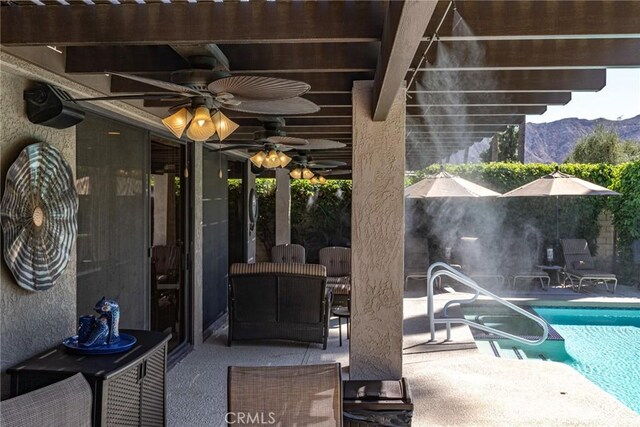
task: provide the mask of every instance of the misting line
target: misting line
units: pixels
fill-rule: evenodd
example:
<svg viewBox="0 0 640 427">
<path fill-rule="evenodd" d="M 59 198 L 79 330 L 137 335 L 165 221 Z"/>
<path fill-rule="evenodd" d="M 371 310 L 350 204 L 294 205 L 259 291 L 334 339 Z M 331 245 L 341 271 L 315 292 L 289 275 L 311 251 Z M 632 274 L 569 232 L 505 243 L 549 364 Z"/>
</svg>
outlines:
<svg viewBox="0 0 640 427">
<path fill-rule="evenodd" d="M 415 79 L 418 71 L 425 60 L 430 48 L 434 42 L 439 39 L 438 33 L 453 5 L 453 10 L 456 10 L 454 1 L 450 1 L 448 6 L 438 25 L 434 34 L 430 39 L 429 43 L 420 59 L 419 63 L 413 71 L 413 72 L 408 85 L 407 86 L 407 98 L 412 99 L 408 91 Z"/>
</svg>

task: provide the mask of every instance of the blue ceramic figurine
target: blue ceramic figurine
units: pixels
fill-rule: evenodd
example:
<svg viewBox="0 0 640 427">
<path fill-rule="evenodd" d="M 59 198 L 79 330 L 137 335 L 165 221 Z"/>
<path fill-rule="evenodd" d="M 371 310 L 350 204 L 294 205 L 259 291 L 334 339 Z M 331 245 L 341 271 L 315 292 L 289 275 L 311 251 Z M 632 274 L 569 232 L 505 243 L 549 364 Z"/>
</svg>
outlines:
<svg viewBox="0 0 640 427">
<path fill-rule="evenodd" d="M 78 343 L 84 347 L 93 347 L 118 343 L 120 339 L 119 330 L 119 323 L 120 311 L 118 303 L 114 300 L 108 300 L 104 297 L 97 302 L 94 308 L 99 315 L 98 317 L 92 316 L 82 316 L 79 320 L 78 339 Z"/>
</svg>

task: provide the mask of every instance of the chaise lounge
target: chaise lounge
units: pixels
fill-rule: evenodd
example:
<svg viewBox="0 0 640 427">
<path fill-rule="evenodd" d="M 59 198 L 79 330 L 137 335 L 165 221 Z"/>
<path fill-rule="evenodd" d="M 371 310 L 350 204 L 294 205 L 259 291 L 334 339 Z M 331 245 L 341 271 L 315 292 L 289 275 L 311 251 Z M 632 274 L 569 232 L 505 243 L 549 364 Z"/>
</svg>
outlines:
<svg viewBox="0 0 640 427">
<path fill-rule="evenodd" d="M 289 340 L 322 344 L 326 350 L 329 327 L 330 309 L 332 301 L 332 293 L 326 288 L 326 270 L 324 266 L 316 264 L 300 264 L 268 263 L 246 264 L 239 263 L 231 265 L 229 277 L 228 307 L 229 315 L 228 346 L 234 341 L 247 340 L 272 339 Z"/>
<path fill-rule="evenodd" d="M 595 269 L 595 265 L 586 239 L 562 239 L 561 241 L 565 262 L 565 275 L 570 281 L 573 289 L 576 290 L 574 280 L 577 281 L 577 292 L 579 292 L 584 282 L 592 284 L 604 283 L 607 290 L 609 290 L 609 283 L 613 283 L 613 292 L 614 294 L 617 286 L 617 278 L 614 274 L 597 270 Z"/>
</svg>

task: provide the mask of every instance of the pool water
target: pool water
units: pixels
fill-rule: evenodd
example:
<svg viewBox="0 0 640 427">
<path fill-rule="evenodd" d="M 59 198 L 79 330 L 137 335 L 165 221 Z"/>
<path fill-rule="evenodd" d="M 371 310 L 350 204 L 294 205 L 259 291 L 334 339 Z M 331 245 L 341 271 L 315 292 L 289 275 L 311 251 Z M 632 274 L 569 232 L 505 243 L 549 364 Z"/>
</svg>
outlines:
<svg viewBox="0 0 640 427">
<path fill-rule="evenodd" d="M 551 307 L 534 307 L 535 311 L 549 323 L 565 339 L 565 350 L 569 358 L 560 355 L 549 354 L 550 359 L 566 363 L 639 414 L 640 412 L 640 310 L 625 309 L 577 308 Z M 557 360 L 558 355 L 564 360 Z"/>
<path fill-rule="evenodd" d="M 536 346 L 527 345 L 486 333 L 472 328 L 479 350 L 487 354 L 510 358 L 526 358 L 532 360 L 550 360 L 567 364 L 640 415 L 640 309 L 579 308 L 542 306 L 522 307 L 536 313 L 550 323 L 549 336 L 545 342 Z M 532 321 L 496 303 L 478 302 L 463 308 L 466 318 L 501 330 L 532 339 L 539 337 L 542 329 Z"/>
</svg>

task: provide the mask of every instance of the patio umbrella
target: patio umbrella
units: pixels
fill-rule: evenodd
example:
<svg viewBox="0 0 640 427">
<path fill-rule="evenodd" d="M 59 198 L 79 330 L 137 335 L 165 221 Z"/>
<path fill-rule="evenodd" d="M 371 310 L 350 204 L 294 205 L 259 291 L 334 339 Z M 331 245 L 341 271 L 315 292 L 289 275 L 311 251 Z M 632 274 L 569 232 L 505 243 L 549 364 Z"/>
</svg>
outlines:
<svg viewBox="0 0 640 427">
<path fill-rule="evenodd" d="M 488 197 L 497 197 L 501 194 L 496 192 L 442 170 L 439 173 L 429 176 L 405 189 L 405 197 L 411 199 L 444 198 L 465 198 Z"/>
<path fill-rule="evenodd" d="M 557 166 L 554 172 L 501 195 L 500 197 L 556 197 L 556 239 L 559 239 L 559 197 L 564 196 L 610 196 L 621 195 L 616 192 L 562 172 L 561 173 Z"/>
</svg>

